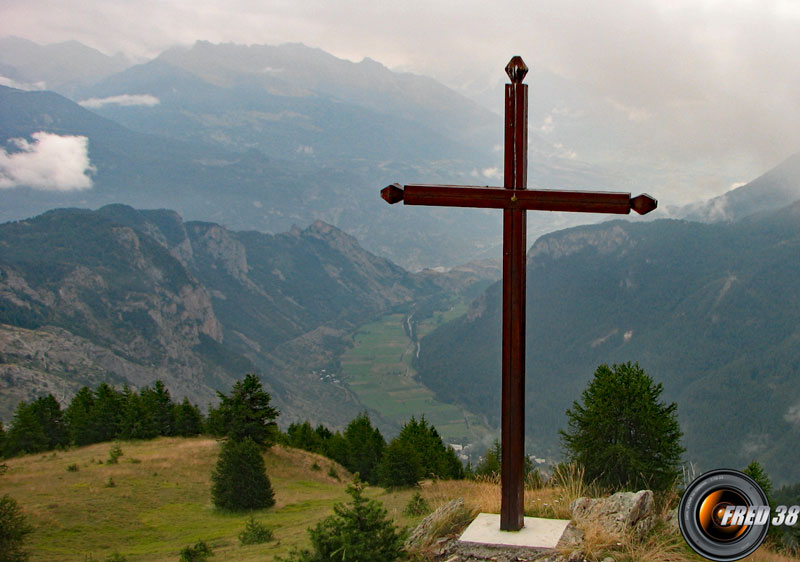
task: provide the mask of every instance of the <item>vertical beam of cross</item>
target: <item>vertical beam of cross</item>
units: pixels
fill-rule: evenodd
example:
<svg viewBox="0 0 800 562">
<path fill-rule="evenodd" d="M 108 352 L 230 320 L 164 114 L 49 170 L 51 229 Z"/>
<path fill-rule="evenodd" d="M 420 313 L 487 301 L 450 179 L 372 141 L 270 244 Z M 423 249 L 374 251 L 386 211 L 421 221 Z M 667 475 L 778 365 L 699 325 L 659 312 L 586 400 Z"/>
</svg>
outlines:
<svg viewBox="0 0 800 562">
<path fill-rule="evenodd" d="M 504 209 L 503 218 L 502 398 L 501 530 L 516 531 L 522 528 L 524 523 L 524 450 L 525 352 L 526 274 L 526 209 Z M 522 190 L 527 189 L 527 122 L 528 86 L 521 83 L 528 69 L 519 56 L 513 58 L 506 67 L 511 83 L 505 85 L 505 142 L 504 185 L 505 189 Z"/>
</svg>

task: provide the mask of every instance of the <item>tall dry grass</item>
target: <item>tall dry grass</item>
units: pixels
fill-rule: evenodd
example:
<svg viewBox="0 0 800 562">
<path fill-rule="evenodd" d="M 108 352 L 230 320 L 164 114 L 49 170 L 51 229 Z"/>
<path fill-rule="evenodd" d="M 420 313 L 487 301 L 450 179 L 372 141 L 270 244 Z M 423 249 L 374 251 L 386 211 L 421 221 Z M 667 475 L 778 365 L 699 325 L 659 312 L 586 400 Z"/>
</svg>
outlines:
<svg viewBox="0 0 800 562">
<path fill-rule="evenodd" d="M 586 560 L 597 562 L 609 556 L 617 562 L 701 562 L 705 560 L 690 549 L 678 531 L 662 523 L 678 504 L 680 498 L 675 491 L 654 494 L 654 511 L 658 522 L 653 531 L 642 538 L 635 537 L 633 533 L 621 538 L 611 536 L 598 525 L 591 523 L 583 523 L 580 528 L 584 535 L 584 542 L 580 549 Z M 609 494 L 596 485 L 585 482 L 582 468 L 573 464 L 559 466 L 552 477 L 543 484 L 537 483 L 525 489 L 525 516 L 531 516 L 560 519 L 571 519 L 569 508 L 571 502 L 580 497 L 603 497 Z M 466 507 L 473 512 L 499 513 L 501 494 L 499 476 L 486 476 L 469 481 L 435 481 L 427 483 L 422 489 L 422 495 L 434 509 L 458 497 L 463 497 Z M 744 560 L 752 562 L 797 562 L 800 558 L 775 551 L 769 545 L 765 545 Z"/>
</svg>

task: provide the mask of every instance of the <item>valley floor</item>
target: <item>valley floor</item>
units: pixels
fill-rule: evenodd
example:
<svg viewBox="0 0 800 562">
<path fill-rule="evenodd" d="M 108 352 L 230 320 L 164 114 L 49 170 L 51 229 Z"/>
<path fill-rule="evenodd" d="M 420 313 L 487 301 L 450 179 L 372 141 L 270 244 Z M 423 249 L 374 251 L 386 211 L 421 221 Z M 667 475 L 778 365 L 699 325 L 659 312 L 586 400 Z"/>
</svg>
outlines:
<svg viewBox="0 0 800 562">
<path fill-rule="evenodd" d="M 388 423 L 395 432 L 413 415 L 418 419 L 423 415 L 434 426 L 447 443 L 463 445 L 484 442 L 477 452 L 482 454 L 494 432 L 483 419 L 459 406 L 442 402 L 436 398 L 433 392 L 416 379 L 416 373 L 413 367 L 413 359 L 417 352 L 419 343 L 410 337 L 411 328 L 406 329 L 411 323 L 409 316 L 402 314 L 389 314 L 377 321 L 360 327 L 353 336 L 353 346 L 347 350 L 341 359 L 342 371 L 344 381 L 366 407 L 375 412 Z M 415 326 L 419 339 L 432 330 L 435 326 L 463 313 L 466 308 L 460 303 L 445 313 L 439 313 Z"/>
</svg>

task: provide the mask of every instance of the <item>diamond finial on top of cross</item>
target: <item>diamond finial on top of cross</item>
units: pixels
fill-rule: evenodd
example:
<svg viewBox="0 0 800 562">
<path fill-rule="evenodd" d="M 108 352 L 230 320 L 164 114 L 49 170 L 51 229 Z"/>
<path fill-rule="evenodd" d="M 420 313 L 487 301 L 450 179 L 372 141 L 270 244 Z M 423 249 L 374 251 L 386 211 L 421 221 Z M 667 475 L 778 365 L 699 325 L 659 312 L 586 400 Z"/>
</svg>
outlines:
<svg viewBox="0 0 800 562">
<path fill-rule="evenodd" d="M 505 68 L 505 70 L 512 83 L 522 83 L 523 80 L 528 71 L 528 68 L 520 56 L 514 56 L 510 61 Z"/>
</svg>

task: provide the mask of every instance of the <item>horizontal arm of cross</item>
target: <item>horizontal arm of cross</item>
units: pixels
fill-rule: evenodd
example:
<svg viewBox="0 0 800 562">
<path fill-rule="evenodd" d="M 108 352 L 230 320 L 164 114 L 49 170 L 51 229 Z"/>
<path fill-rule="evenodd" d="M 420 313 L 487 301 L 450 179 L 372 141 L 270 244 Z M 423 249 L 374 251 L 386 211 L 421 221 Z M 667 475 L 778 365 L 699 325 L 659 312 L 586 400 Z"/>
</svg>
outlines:
<svg viewBox="0 0 800 562">
<path fill-rule="evenodd" d="M 511 189 L 491 187 L 413 184 L 409 185 L 392 184 L 381 191 L 382 198 L 391 204 L 402 201 L 408 205 L 445 206 L 534 210 L 620 214 L 629 214 L 632 209 L 641 214 L 645 214 L 655 209 L 658 202 L 651 196 L 644 194 L 632 198 L 629 193 L 543 190 Z"/>
</svg>

